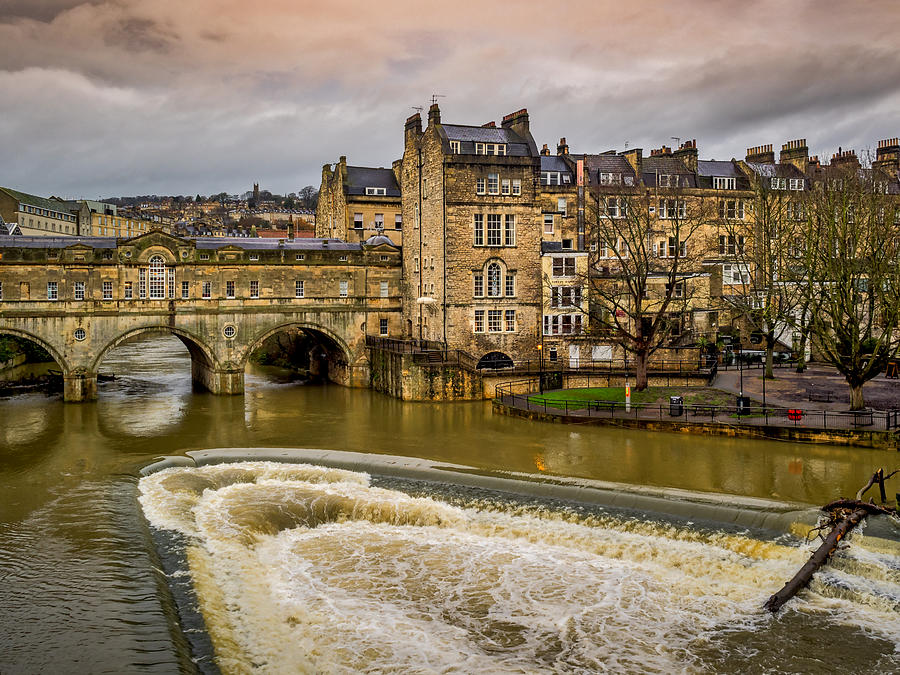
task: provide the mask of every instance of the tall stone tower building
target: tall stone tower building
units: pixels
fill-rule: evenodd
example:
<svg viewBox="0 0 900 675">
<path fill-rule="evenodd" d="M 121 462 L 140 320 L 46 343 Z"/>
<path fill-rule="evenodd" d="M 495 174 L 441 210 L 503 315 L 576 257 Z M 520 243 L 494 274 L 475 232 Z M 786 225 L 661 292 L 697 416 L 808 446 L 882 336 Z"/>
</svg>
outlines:
<svg viewBox="0 0 900 675">
<path fill-rule="evenodd" d="M 404 265 L 404 316 L 407 337 L 445 341 L 449 347 L 464 350 L 480 359 L 496 360 L 538 357 L 541 309 L 540 214 L 536 193 L 540 174 L 540 158 L 530 130 L 528 112 L 523 109 L 504 117 L 499 128 L 493 122 L 480 126 L 442 124 L 439 106 L 434 104 L 429 108 L 427 128 L 423 131 L 419 113 L 406 120 L 401 177 Z"/>
</svg>

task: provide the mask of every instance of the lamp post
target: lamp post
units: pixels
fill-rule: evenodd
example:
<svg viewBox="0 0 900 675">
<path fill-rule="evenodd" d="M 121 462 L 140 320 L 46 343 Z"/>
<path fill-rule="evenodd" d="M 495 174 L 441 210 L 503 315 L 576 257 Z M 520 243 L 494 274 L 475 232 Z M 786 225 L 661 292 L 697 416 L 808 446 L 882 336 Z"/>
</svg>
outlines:
<svg viewBox="0 0 900 675">
<path fill-rule="evenodd" d="M 539 356 L 539 390 L 540 394 L 543 394 L 543 345 L 538 343 L 537 348 Z"/>
</svg>

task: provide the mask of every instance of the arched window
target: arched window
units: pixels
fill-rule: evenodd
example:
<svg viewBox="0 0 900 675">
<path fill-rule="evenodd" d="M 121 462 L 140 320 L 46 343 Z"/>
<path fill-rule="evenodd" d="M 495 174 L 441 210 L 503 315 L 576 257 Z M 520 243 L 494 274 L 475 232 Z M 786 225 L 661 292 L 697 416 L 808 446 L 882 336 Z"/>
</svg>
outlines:
<svg viewBox="0 0 900 675">
<path fill-rule="evenodd" d="M 491 369 L 512 368 L 514 364 L 511 358 L 507 355 L 501 352 L 490 352 L 482 357 L 479 361 L 476 367 L 478 369 Z"/>
<path fill-rule="evenodd" d="M 487 293 L 488 297 L 501 297 L 501 269 L 499 264 L 495 262 L 488 264 L 487 271 Z"/>
<path fill-rule="evenodd" d="M 166 295 L 166 267 L 165 260 L 162 256 L 154 255 L 149 259 L 149 299 L 165 299 Z"/>
</svg>

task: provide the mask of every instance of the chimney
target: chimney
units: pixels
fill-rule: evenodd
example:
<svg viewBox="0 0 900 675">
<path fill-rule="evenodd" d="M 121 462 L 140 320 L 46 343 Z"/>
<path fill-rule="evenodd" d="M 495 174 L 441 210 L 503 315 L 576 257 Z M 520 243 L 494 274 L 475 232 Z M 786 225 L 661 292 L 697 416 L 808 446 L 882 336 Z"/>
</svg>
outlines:
<svg viewBox="0 0 900 675">
<path fill-rule="evenodd" d="M 779 162 L 783 164 L 791 164 L 798 168 L 801 172 L 806 173 L 808 165 L 808 148 L 806 143 L 806 139 L 796 139 L 788 142 L 782 145 Z"/>
<path fill-rule="evenodd" d="M 674 157 L 680 159 L 690 171 L 697 172 L 698 168 L 698 152 L 696 143 L 696 139 L 692 139 L 681 144 L 678 150 L 672 153 Z"/>
<path fill-rule="evenodd" d="M 620 154 L 622 154 L 634 170 L 636 175 L 636 185 L 642 181 L 642 148 L 631 148 Z"/>
<path fill-rule="evenodd" d="M 809 170 L 810 169 L 819 168 L 819 159 L 818 155 L 809 158 L 808 163 Z"/>
<path fill-rule="evenodd" d="M 428 122 L 429 126 L 441 124 L 440 110 L 437 103 L 432 103 L 429 109 L 428 118 Z"/>
<path fill-rule="evenodd" d="M 569 147 L 566 141 L 566 137 L 561 137 L 557 147 L 557 155 L 561 156 L 569 154 Z"/>
<path fill-rule="evenodd" d="M 876 158 L 872 165 L 875 168 L 884 170 L 894 176 L 900 171 L 900 140 L 896 137 L 879 141 L 876 151 Z"/>
<path fill-rule="evenodd" d="M 495 121 L 490 121 L 480 126 L 483 128 L 496 128 L 496 125 Z"/>
<path fill-rule="evenodd" d="M 854 150 L 843 151 L 839 146 L 838 152 L 832 155 L 831 162 L 831 166 L 848 167 L 859 167 L 860 163 Z"/>
<path fill-rule="evenodd" d="M 292 216 L 291 214 L 289 217 L 289 222 L 287 228 L 287 241 L 294 241 L 294 226 Z"/>
<path fill-rule="evenodd" d="M 549 149 L 548 144 L 544 143 L 540 153 L 543 156 L 548 156 L 551 154 Z"/>
<path fill-rule="evenodd" d="M 406 119 L 404 132 L 405 140 L 405 145 L 408 145 L 410 141 L 418 138 L 422 133 L 422 121 L 420 113 L 418 112 Z"/>
<path fill-rule="evenodd" d="M 775 164 L 775 156 L 772 144 L 767 144 L 748 148 L 746 152 L 745 161 L 750 163 L 767 164 Z"/>
<path fill-rule="evenodd" d="M 657 149 L 651 149 L 651 156 L 657 156 L 672 155 L 672 149 L 664 145 Z"/>
<path fill-rule="evenodd" d="M 527 109 L 523 108 L 515 112 L 506 115 L 502 118 L 501 125 L 502 128 L 509 129 L 521 135 L 526 136 L 529 132 L 529 116 Z"/>
</svg>

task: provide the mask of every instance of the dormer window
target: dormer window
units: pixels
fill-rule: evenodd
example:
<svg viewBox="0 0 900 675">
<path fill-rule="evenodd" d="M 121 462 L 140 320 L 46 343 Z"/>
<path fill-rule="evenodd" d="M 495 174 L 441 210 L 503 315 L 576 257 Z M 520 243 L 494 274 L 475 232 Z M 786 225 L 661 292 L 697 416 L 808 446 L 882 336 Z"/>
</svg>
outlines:
<svg viewBox="0 0 900 675">
<path fill-rule="evenodd" d="M 790 190 L 804 190 L 804 179 L 800 178 L 791 178 L 789 182 L 789 186 Z"/>
<path fill-rule="evenodd" d="M 679 183 L 679 176 L 670 174 L 659 174 L 658 179 L 658 187 L 671 188 L 678 187 Z"/>
<path fill-rule="evenodd" d="M 561 172 L 546 171 L 541 173 L 541 183 L 548 186 L 557 185 L 561 185 L 562 181 Z"/>
<path fill-rule="evenodd" d="M 733 177 L 713 177 L 713 185 L 714 189 L 721 190 L 734 190 L 736 187 L 736 179 Z"/>
<path fill-rule="evenodd" d="M 608 186 L 609 185 L 617 185 L 621 184 L 622 180 L 622 174 L 618 173 L 606 172 L 599 172 L 599 184 Z"/>
<path fill-rule="evenodd" d="M 475 155 L 495 155 L 506 156 L 506 144 L 488 143 L 483 143 L 475 142 Z"/>
<path fill-rule="evenodd" d="M 770 184 L 772 190 L 783 190 L 787 189 L 787 179 L 779 177 L 773 177 Z"/>
<path fill-rule="evenodd" d="M 386 196 L 386 188 L 380 187 L 366 187 L 366 195 L 381 196 Z"/>
<path fill-rule="evenodd" d="M 451 154 L 460 154 L 461 150 L 461 141 L 449 141 L 450 149 Z"/>
</svg>

